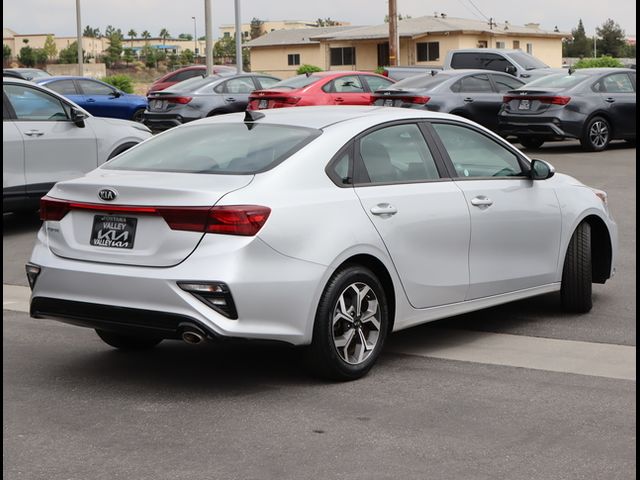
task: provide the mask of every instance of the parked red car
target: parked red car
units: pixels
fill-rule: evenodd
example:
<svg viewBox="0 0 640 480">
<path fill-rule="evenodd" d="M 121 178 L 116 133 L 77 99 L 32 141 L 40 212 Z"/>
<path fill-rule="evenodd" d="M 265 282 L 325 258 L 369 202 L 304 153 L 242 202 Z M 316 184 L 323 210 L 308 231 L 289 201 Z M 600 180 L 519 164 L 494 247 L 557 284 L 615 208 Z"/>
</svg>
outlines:
<svg viewBox="0 0 640 480">
<path fill-rule="evenodd" d="M 194 65 L 192 66 L 184 67 L 168 73 L 156 80 L 154 82 L 149 88 L 146 94 L 148 96 L 150 92 L 163 90 L 174 84 L 197 76 L 202 77 L 206 76 L 206 65 Z M 234 75 L 237 70 L 235 66 L 213 65 L 213 74 L 220 75 Z"/>
<path fill-rule="evenodd" d="M 270 108 L 278 108 L 296 106 L 329 105 L 369 105 L 371 100 L 371 93 L 381 88 L 385 88 L 392 84 L 394 80 L 373 73 L 353 71 L 330 71 L 314 73 L 309 75 L 299 75 L 282 81 L 265 90 L 257 90 L 252 93 L 249 98 L 248 110 L 256 110 Z"/>
</svg>

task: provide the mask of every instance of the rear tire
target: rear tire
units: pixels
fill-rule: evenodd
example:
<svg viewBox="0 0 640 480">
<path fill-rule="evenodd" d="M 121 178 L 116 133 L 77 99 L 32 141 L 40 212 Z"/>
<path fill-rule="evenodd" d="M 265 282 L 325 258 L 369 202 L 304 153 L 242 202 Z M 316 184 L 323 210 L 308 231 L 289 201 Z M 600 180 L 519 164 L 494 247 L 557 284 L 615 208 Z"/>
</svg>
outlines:
<svg viewBox="0 0 640 480">
<path fill-rule="evenodd" d="M 524 147 L 528 149 L 538 149 L 545 143 L 544 139 L 537 137 L 530 136 L 528 137 L 520 136 L 522 137 L 518 137 L 518 142 Z"/>
<path fill-rule="evenodd" d="M 611 127 L 608 121 L 602 117 L 596 116 L 588 121 L 580 141 L 583 150 L 594 152 L 606 149 L 611 139 Z"/>
<path fill-rule="evenodd" d="M 112 332 L 98 329 L 95 330 L 102 341 L 111 346 L 123 350 L 141 350 L 153 348 L 161 342 L 162 338 L 151 336 L 142 336 L 122 334 Z"/>
<path fill-rule="evenodd" d="M 563 309 L 570 312 L 579 313 L 586 313 L 590 311 L 592 307 L 592 268 L 591 245 L 591 226 L 587 223 L 583 221 L 575 230 L 569 244 L 565 258 L 562 275 L 561 294 L 561 301 Z"/>
<path fill-rule="evenodd" d="M 319 303 L 315 319 L 312 344 L 308 347 L 306 353 L 308 365 L 315 374 L 327 379 L 343 381 L 355 380 L 367 374 L 377 359 L 385 343 L 389 322 L 389 316 L 386 296 L 381 283 L 372 271 L 357 264 L 337 271 L 327 283 Z"/>
</svg>

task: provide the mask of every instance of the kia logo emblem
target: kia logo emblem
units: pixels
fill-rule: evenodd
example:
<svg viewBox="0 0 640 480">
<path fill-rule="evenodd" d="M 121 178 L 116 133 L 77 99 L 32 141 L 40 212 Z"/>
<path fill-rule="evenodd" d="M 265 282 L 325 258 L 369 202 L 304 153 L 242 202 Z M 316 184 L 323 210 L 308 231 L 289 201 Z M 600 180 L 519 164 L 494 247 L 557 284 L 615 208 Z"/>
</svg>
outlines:
<svg viewBox="0 0 640 480">
<path fill-rule="evenodd" d="M 101 189 L 98 193 L 98 197 L 102 200 L 107 201 L 111 201 L 116 199 L 117 193 L 115 190 L 108 188 L 104 188 L 106 189 Z"/>
</svg>

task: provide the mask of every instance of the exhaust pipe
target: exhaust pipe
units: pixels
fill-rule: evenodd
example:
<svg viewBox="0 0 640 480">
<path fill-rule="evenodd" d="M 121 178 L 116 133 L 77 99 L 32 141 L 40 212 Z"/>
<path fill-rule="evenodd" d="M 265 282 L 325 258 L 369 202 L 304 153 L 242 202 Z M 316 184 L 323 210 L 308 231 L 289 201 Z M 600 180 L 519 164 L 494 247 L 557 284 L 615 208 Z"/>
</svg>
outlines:
<svg viewBox="0 0 640 480">
<path fill-rule="evenodd" d="M 183 341 L 186 343 L 195 345 L 201 343 L 205 340 L 205 334 L 201 330 L 191 327 L 183 331 L 181 336 Z"/>
</svg>

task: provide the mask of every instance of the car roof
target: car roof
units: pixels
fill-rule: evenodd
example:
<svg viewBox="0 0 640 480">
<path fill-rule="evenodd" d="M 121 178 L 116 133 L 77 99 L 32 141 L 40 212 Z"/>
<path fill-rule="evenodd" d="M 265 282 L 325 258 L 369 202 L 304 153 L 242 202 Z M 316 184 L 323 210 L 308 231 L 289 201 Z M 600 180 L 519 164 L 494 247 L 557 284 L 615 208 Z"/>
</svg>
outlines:
<svg viewBox="0 0 640 480">
<path fill-rule="evenodd" d="M 628 68 L 609 67 L 607 68 L 593 68 L 577 69 L 573 71 L 573 74 L 582 74 L 593 75 L 611 73 L 627 72 L 631 73 L 635 73 L 635 70 Z"/>
<path fill-rule="evenodd" d="M 458 116 L 424 110 L 382 107 L 378 106 L 357 106 L 342 105 L 338 106 L 316 106 L 267 109 L 253 112 L 265 114 L 255 122 L 282 125 L 294 125 L 307 128 L 322 129 L 332 125 L 357 120 L 368 117 L 373 125 L 383 121 L 390 121 L 408 119 L 454 119 L 462 122 L 467 121 Z M 187 124 L 181 128 L 186 128 L 191 125 L 200 124 L 228 123 L 230 120 L 234 123 L 245 121 L 246 115 L 251 115 L 245 112 L 210 117 Z"/>
<path fill-rule="evenodd" d="M 13 83 L 19 83 L 28 85 L 32 85 L 35 83 L 32 81 L 21 78 L 10 76 L 4 77 L 3 75 L 3 82 L 5 81 L 9 81 Z"/>
<path fill-rule="evenodd" d="M 39 83 L 55 81 L 60 80 L 87 80 L 105 83 L 97 79 L 92 78 L 83 76 L 60 75 L 57 76 L 43 77 L 35 80 Z"/>
</svg>

